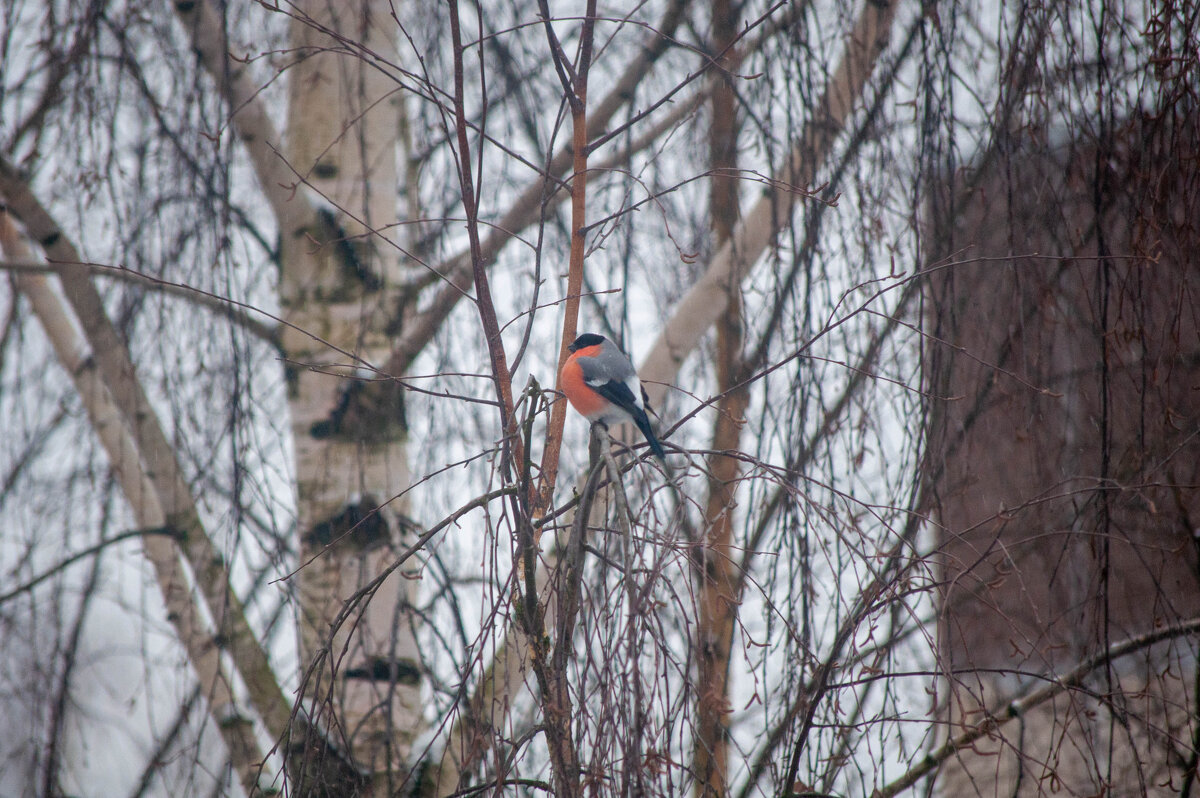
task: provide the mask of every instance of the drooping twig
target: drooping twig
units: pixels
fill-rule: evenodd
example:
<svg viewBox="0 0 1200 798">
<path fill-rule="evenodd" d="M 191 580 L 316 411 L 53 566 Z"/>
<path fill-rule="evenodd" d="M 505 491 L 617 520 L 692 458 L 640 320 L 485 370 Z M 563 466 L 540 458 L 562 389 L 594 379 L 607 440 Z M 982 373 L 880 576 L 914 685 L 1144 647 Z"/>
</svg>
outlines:
<svg viewBox="0 0 1200 798">
<path fill-rule="evenodd" d="M 887 43 L 898 1 L 867 2 L 846 40 L 839 65 L 826 84 L 825 92 L 777 173 L 772 176 L 772 186 L 742 218 L 732 238 L 716 252 L 703 275 L 682 298 L 644 362 L 639 372 L 652 403 L 659 404 L 685 356 L 692 351 L 728 303 L 727 285 L 740 283 L 791 216 L 797 195 L 786 186 L 809 186 L 845 125 Z"/>
</svg>

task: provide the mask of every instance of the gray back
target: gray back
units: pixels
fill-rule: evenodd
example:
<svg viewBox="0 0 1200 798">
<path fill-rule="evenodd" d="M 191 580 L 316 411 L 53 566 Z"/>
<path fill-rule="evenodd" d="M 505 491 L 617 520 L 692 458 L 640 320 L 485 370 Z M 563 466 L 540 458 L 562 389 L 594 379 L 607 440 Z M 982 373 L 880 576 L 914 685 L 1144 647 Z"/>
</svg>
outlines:
<svg viewBox="0 0 1200 798">
<path fill-rule="evenodd" d="M 619 348 L 610 341 L 605 340 L 598 355 L 591 357 L 584 357 L 578 359 L 585 381 L 590 384 L 598 384 L 613 380 L 626 383 L 636 373 L 630 361 Z"/>
</svg>

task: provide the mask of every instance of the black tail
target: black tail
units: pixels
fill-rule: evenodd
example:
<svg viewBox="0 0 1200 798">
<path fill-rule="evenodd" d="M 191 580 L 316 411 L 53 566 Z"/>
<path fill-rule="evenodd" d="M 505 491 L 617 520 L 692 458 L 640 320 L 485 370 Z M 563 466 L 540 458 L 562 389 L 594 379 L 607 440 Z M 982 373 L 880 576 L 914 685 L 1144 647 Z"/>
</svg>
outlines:
<svg viewBox="0 0 1200 798">
<path fill-rule="evenodd" d="M 634 415 L 635 422 L 641 432 L 642 432 L 655 456 L 665 464 L 665 452 L 655 436 L 650 424 L 648 418 L 644 412 L 640 412 Z"/>
</svg>

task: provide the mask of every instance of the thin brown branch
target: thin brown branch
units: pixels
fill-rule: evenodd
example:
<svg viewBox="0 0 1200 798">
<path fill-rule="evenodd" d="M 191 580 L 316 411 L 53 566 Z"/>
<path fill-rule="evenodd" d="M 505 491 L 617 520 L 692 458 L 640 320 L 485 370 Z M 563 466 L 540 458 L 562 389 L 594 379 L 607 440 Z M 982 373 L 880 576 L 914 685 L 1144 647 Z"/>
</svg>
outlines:
<svg viewBox="0 0 1200 798">
<path fill-rule="evenodd" d="M 592 50 L 596 4 L 594 0 L 588 0 L 587 15 L 581 33 L 580 62 L 571 91 L 577 101 L 572 100 L 573 146 L 573 173 L 571 182 L 572 220 L 567 290 L 564 306 L 564 319 L 556 368 L 556 375 L 569 354 L 568 347 L 577 335 L 580 298 L 583 290 L 586 243 L 586 210 L 588 118 L 587 109 L 587 79 Z M 541 468 L 541 477 L 533 515 L 535 521 L 543 515 L 550 505 L 557 477 L 566 412 L 566 402 L 560 401 L 552 404 Z"/>
<path fill-rule="evenodd" d="M 250 312 L 257 312 L 253 307 L 202 289 L 156 277 L 123 266 L 98 263 L 66 263 L 5 260 L 0 263 L 0 270 L 13 272 L 50 273 L 59 274 L 68 269 L 79 269 L 91 276 L 99 276 L 155 290 L 168 295 L 182 298 L 192 303 L 210 310 L 228 319 L 251 334 L 273 346 L 278 346 L 278 334 L 276 326 L 266 324 L 254 317 Z"/>
<path fill-rule="evenodd" d="M 59 782 L 63 770 L 62 749 L 65 736 L 63 732 L 67 719 L 74 674 L 79 661 L 80 641 L 86 620 L 101 577 L 101 560 L 97 557 L 92 563 L 82 588 L 80 600 L 76 607 L 70 630 L 61 652 L 62 669 L 55 677 L 56 683 L 50 716 L 45 759 L 43 765 L 42 794 L 48 796 L 64 793 Z M 107 517 L 101 526 L 107 526 Z M 104 514 L 108 515 L 107 505 Z"/>
<path fill-rule="evenodd" d="M 736 493 L 740 472 L 740 459 L 719 453 L 740 450 L 743 416 L 750 399 L 749 385 L 742 382 L 743 358 L 743 320 L 740 283 L 732 281 L 725 286 L 727 306 L 716 322 L 716 383 L 721 394 L 712 433 L 712 450 L 717 453 L 709 457 L 703 533 L 696 559 L 699 616 L 693 646 L 697 665 L 696 728 L 693 746 L 693 768 L 696 777 L 695 794 L 700 798 L 720 798 L 728 793 L 730 726 L 729 665 L 739 604 L 733 550 Z M 737 150 L 738 122 L 736 98 L 727 70 L 717 75 L 712 96 L 709 144 L 711 171 L 710 208 L 717 246 L 728 243 L 735 232 L 738 210 Z M 712 4 L 713 28 L 713 50 L 724 55 L 730 52 L 736 37 L 738 9 L 728 0 L 715 0 Z"/>
<path fill-rule="evenodd" d="M 61 573 L 75 563 L 91 557 L 109 547 L 129 539 L 142 538 L 148 535 L 161 535 L 178 540 L 179 536 L 174 530 L 163 527 L 158 528 L 131 530 L 114 535 L 69 556 L 35 576 L 16 586 L 0 594 L 0 605 L 22 594 L 32 590 L 42 583 Z"/>
<path fill-rule="evenodd" d="M 769 764 L 775 762 L 779 747 L 787 742 L 794 723 L 799 720 L 786 773 L 782 782 L 785 788 L 795 783 L 802 754 L 817 711 L 829 689 L 832 675 L 840 667 L 844 649 L 867 618 L 878 609 L 877 603 L 915 560 L 910 557 L 913 542 L 924 519 L 911 511 L 900 539 L 884 554 L 882 564 L 877 568 L 868 584 L 859 591 L 850 609 L 842 620 L 825 656 L 810 679 L 801 687 L 779 723 L 771 730 L 749 769 L 749 775 L 739 794 L 739 798 L 747 798 L 754 790 Z M 915 486 L 911 506 L 920 506 L 919 486 Z"/>
<path fill-rule="evenodd" d="M 392 374 L 404 374 L 440 328 L 448 314 L 472 285 L 470 251 L 452 256 L 433 269 L 448 282 L 435 296 L 428 307 L 406 319 L 403 329 L 384 370 Z M 686 5 L 685 0 L 672 0 L 663 17 L 605 97 L 587 112 L 586 141 L 601 134 L 618 111 L 635 96 L 634 88 L 650 73 L 654 65 L 670 46 L 674 32 L 682 20 Z M 521 231 L 542 218 L 542 208 L 560 182 L 557 177 L 576 167 L 575 132 L 570 143 L 560 147 L 550 159 L 546 173 L 527 186 L 496 223 L 491 233 L 481 242 L 482 256 L 489 263 L 494 262 L 496 255 Z"/>
<path fill-rule="evenodd" d="M 454 106 L 455 130 L 458 146 L 459 183 L 461 187 L 469 237 L 476 306 L 479 314 L 492 365 L 492 377 L 498 398 L 502 433 L 502 457 L 509 474 L 515 476 L 518 464 L 524 462 L 524 453 L 517 427 L 511 375 L 491 294 L 486 262 L 480 244 L 475 186 L 471 168 L 471 153 L 465 116 L 463 48 L 457 0 L 450 0 L 449 13 L 454 63 Z"/>
<path fill-rule="evenodd" d="M 625 638 L 626 651 L 637 652 L 637 620 L 640 616 L 640 599 L 635 578 L 634 530 L 631 522 L 633 516 L 621 477 L 621 471 L 613 454 L 613 447 L 609 445 L 607 428 L 595 424 L 592 430 L 600 433 L 597 437 L 598 448 L 603 458 L 604 468 L 615 502 L 614 515 L 620 532 L 626 607 Z M 643 696 L 641 672 L 635 656 L 630 675 L 631 699 L 628 703 L 630 716 L 627 722 L 629 730 L 624 743 L 623 757 L 626 764 L 621 773 L 621 795 L 646 794 L 642 770 L 638 765 L 643 761 Z"/>
<path fill-rule="evenodd" d="M 920 294 L 922 282 L 914 279 L 908 282 L 896 306 L 881 329 L 873 336 L 866 350 L 851 369 L 850 378 L 835 402 L 824 413 L 820 424 L 800 450 L 791 453 L 785 467 L 788 474 L 803 474 L 822 444 L 837 428 L 851 404 L 871 377 L 876 363 L 885 345 L 900 326 L 900 322 L 910 302 Z M 765 503 L 745 546 L 746 551 L 740 564 L 737 591 L 738 596 L 743 594 L 752 565 L 765 536 L 791 490 L 789 485 L 778 485 Z"/>
<path fill-rule="evenodd" d="M 553 28 L 553 19 L 550 12 L 547 0 L 537 0 L 542 23 L 546 34 L 552 62 L 563 89 L 563 94 L 567 99 L 574 115 L 584 103 L 575 93 L 575 86 L 578 82 L 578 77 Z"/>
<path fill-rule="evenodd" d="M 588 76 L 592 54 L 596 9 L 596 0 L 587 0 L 586 15 L 581 27 L 579 61 L 566 88 L 572 111 L 573 137 L 573 175 L 570 185 L 572 204 L 572 224 L 567 293 L 558 364 L 565 362 L 569 345 L 576 333 L 586 247 L 587 106 Z M 574 612 L 560 613 L 558 632 L 562 635 L 552 656 L 548 658 L 545 644 L 534 633 L 532 665 L 541 691 L 547 738 L 553 764 L 556 788 L 560 795 L 573 796 L 579 792 L 579 762 L 572 735 L 572 712 L 565 657 L 571 643 Z M 520 570 L 526 582 L 525 592 L 527 601 L 536 585 L 536 558 L 531 555 L 539 548 L 540 528 L 534 525 L 550 505 L 556 481 L 567 403 L 559 401 L 552 406 L 542 461 L 541 478 L 536 497 L 532 497 L 532 509 L 526 534 L 522 534 L 525 556 L 520 559 Z M 527 617 L 527 623 L 540 622 L 543 614 L 541 608 L 533 608 L 535 617 Z M 547 18 L 546 24 L 552 47 L 557 46 Z M 582 562 L 576 562 L 576 579 L 582 569 Z M 577 543 L 581 548 L 583 535 L 581 528 Z"/>
</svg>

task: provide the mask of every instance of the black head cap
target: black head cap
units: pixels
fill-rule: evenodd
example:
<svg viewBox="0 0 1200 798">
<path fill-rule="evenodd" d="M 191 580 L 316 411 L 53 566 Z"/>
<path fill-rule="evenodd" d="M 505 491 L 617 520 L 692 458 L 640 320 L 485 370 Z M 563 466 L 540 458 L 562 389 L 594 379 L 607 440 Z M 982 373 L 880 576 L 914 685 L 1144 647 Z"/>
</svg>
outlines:
<svg viewBox="0 0 1200 798">
<path fill-rule="evenodd" d="M 578 336 L 573 343 L 569 345 L 568 350 L 571 352 L 575 352 L 581 349 L 602 344 L 606 340 L 603 336 L 592 333 L 586 333 Z"/>
</svg>

